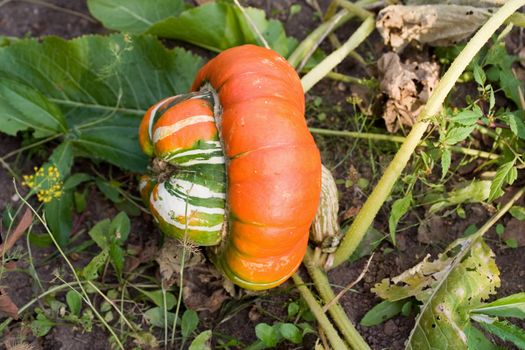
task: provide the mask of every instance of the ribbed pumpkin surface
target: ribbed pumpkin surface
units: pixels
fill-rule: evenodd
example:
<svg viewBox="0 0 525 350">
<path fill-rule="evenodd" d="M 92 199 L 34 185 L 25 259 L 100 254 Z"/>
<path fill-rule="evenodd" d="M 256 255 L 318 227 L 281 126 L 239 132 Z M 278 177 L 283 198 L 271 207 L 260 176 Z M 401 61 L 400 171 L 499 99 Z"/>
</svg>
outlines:
<svg viewBox="0 0 525 350">
<path fill-rule="evenodd" d="M 214 263 L 235 283 L 245 288 L 257 290 L 271 288 L 283 282 L 296 271 L 305 253 L 311 224 L 317 209 L 321 188 L 321 164 L 319 152 L 306 125 L 303 89 L 298 76 L 286 60 L 271 50 L 251 45 L 246 45 L 226 50 L 210 61 L 199 72 L 191 90 L 203 93 L 168 98 L 155 105 L 146 113 L 140 128 L 140 141 L 144 152 L 177 167 L 169 177 L 157 184 L 154 178 L 146 176 L 141 179 L 141 194 L 146 200 L 164 232 L 179 238 L 184 236 L 201 245 L 214 245 L 224 235 L 219 245 L 210 249 Z M 218 219 L 222 204 L 227 215 L 223 227 Z M 217 97 L 214 106 L 210 105 L 210 97 L 213 93 Z M 221 202 L 221 193 L 225 193 L 226 202 Z M 186 218 L 180 213 L 186 210 Z M 223 146 L 218 151 L 215 145 Z"/>
<path fill-rule="evenodd" d="M 304 116 L 304 95 L 299 77 L 286 60 L 271 50 L 251 45 L 247 45 L 226 50 L 210 61 L 199 72 L 191 89 L 197 90 L 207 81 L 217 91 L 222 108 L 221 137 L 227 162 L 227 201 L 229 208 L 228 237 L 219 251 L 216 261 L 233 281 L 246 288 L 255 289 L 270 288 L 283 282 L 297 269 L 305 253 L 310 225 L 315 215 L 319 200 L 321 184 L 321 164 L 319 152 L 307 127 Z"/>
</svg>

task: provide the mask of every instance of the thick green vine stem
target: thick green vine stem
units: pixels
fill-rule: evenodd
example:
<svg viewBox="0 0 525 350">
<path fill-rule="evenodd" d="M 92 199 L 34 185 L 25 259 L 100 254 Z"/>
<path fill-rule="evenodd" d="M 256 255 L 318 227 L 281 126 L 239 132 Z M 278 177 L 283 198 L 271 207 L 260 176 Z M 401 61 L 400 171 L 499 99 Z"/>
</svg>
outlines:
<svg viewBox="0 0 525 350">
<path fill-rule="evenodd" d="M 299 44 L 291 55 L 287 59 L 290 64 L 296 69 L 299 65 L 304 65 L 303 62 L 308 59 L 311 54 L 329 34 L 356 15 L 361 15 L 369 12 L 360 7 L 373 3 L 374 0 L 360 0 L 353 4 L 354 7 L 350 10 L 344 9 L 335 14 L 331 14 L 328 19 L 327 19 L 313 31 Z M 332 8 L 335 10 L 336 4 L 334 3 Z"/>
<path fill-rule="evenodd" d="M 368 228 L 372 223 L 379 210 L 390 194 L 392 187 L 399 177 L 422 138 L 429 125 L 428 117 L 435 115 L 439 112 L 446 97 L 463 71 L 481 48 L 485 44 L 504 21 L 514 13 L 517 9 L 525 4 L 525 0 L 509 0 L 484 24 L 472 38 L 454 61 L 441 80 L 431 96 L 427 104 L 419 116 L 418 120 L 396 154 L 358 214 L 355 220 L 347 231 L 340 246 L 334 254 L 333 268 L 348 260 L 364 236 Z M 310 79 L 306 85 L 311 84 Z"/>
<path fill-rule="evenodd" d="M 332 318 L 346 341 L 351 347 L 353 349 L 366 350 L 371 349 L 356 329 L 353 324 L 348 318 L 343 308 L 336 301 L 328 310 Z M 324 271 L 321 270 L 313 260 L 311 250 L 308 250 L 304 260 L 304 264 L 318 291 L 325 305 L 331 302 L 336 297 L 331 287 L 327 276 Z"/>
<path fill-rule="evenodd" d="M 319 324 L 322 328 L 326 335 L 331 345 L 334 350 L 347 350 L 348 348 L 344 342 L 340 337 L 338 333 L 324 312 L 311 292 L 297 273 L 295 273 L 292 277 L 296 286 L 298 289 L 302 297 L 316 318 Z"/>
<path fill-rule="evenodd" d="M 305 93 L 310 90 L 313 86 L 326 76 L 330 71 L 343 61 L 345 57 L 356 48 L 371 34 L 375 27 L 375 19 L 369 16 L 340 48 L 334 51 L 329 55 L 320 63 L 305 75 L 301 80 L 303 87 Z"/>
</svg>

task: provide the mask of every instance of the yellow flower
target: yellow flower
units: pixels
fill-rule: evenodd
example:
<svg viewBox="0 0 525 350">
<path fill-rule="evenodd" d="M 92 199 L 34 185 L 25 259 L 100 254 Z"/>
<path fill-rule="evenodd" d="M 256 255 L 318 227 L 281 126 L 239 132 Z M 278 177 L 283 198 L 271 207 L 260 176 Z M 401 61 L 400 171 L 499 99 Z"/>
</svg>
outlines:
<svg viewBox="0 0 525 350">
<path fill-rule="evenodd" d="M 46 164 L 39 168 L 35 167 L 34 169 L 35 173 L 31 175 L 24 175 L 22 184 L 35 191 L 37 195 L 38 200 L 44 203 L 48 203 L 55 198 L 59 198 L 62 193 L 62 188 L 63 184 L 60 173 L 57 167 L 53 165 Z"/>
</svg>

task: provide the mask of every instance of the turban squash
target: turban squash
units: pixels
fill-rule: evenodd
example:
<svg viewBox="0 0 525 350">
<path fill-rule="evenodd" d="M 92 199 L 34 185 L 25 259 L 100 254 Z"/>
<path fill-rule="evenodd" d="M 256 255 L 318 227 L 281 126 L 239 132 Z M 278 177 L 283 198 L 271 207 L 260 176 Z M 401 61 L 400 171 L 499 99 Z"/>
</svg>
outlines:
<svg viewBox="0 0 525 350">
<path fill-rule="evenodd" d="M 211 257 L 216 266 L 233 282 L 247 289 L 257 290 L 275 287 L 291 276 L 299 266 L 306 250 L 310 226 L 318 206 L 321 188 L 321 166 L 320 155 L 304 119 L 304 95 L 299 77 L 286 60 L 272 50 L 252 45 L 245 45 L 226 50 L 211 60 L 198 72 L 190 93 L 166 98 L 150 108 L 144 116 L 139 132 L 139 138 L 143 151 L 156 159 L 155 171 L 160 174 L 143 176 L 140 185 L 141 193 L 164 233 L 179 238 L 185 238 L 199 245 L 210 246 Z"/>
</svg>

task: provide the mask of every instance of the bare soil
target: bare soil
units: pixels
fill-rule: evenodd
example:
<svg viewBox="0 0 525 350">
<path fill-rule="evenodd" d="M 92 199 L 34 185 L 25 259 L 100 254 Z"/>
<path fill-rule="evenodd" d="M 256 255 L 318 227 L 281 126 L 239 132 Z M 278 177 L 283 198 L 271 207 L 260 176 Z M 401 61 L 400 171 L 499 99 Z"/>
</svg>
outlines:
<svg viewBox="0 0 525 350">
<path fill-rule="evenodd" d="M 453 215 L 440 220 L 432 228 L 432 244 L 424 244 L 417 240 L 417 225 L 397 235 L 398 245 L 397 249 L 385 241 L 377 250 L 365 278 L 342 298 L 341 302 L 350 317 L 356 324 L 370 308 L 380 301 L 370 290 L 381 279 L 394 276 L 417 263 L 428 253 L 435 255 L 455 238 L 461 236 L 468 225 L 473 224 L 480 225 L 490 216 L 485 207 L 478 205 L 466 206 L 466 220 Z M 23 37 L 39 37 L 50 35 L 71 38 L 86 34 L 109 33 L 100 24 L 90 18 L 84 0 L 50 0 L 46 6 L 20 1 L 13 1 L 0 6 L 0 35 Z M 243 302 L 252 301 L 246 305 L 231 303 L 239 311 L 226 313 L 225 306 L 218 313 L 200 312 L 202 329 L 212 327 L 215 332 L 230 336 L 248 344 L 255 340 L 255 326 L 260 322 L 271 322 L 286 315 L 285 307 L 288 302 L 298 297 L 291 283 L 287 283 L 282 287 L 262 295 L 244 297 Z M 283 21 L 289 34 L 301 40 L 318 25 L 319 19 L 314 10 L 304 1 L 288 1 L 252 0 L 245 3 L 264 9 L 269 16 Z M 497 296 L 500 297 L 525 290 L 525 248 L 510 249 L 501 243 L 494 231 L 487 234 L 487 240 L 496 254 L 502 282 Z M 37 349 L 109 349 L 108 335 L 97 327 L 89 334 L 67 325 L 56 326 L 44 339 L 30 338 Z M 373 349 L 402 349 L 414 323 L 414 313 L 409 317 L 396 317 L 386 323 L 373 327 L 356 326 Z M 340 162 L 335 171 L 336 178 L 345 180 L 349 175 L 349 170 L 352 166 L 364 177 L 368 177 L 372 185 L 377 179 L 368 164 L 359 163 L 359 159 L 367 159 L 368 154 L 357 156 L 350 154 L 346 144 L 317 137 L 322 149 L 324 162 L 333 165 Z M 341 105 L 340 115 L 351 112 L 351 107 L 343 101 L 357 88 L 343 83 L 325 81 L 318 85 L 308 96 L 309 100 L 322 95 L 325 104 Z M 40 293 L 32 278 L 21 272 L 9 273 L 2 283 L 17 305 L 23 305 Z M 76 218 L 80 234 L 87 235 L 81 228 L 89 228 L 92 223 L 115 214 L 117 210 L 103 198 L 94 194 L 90 199 L 90 205 L 85 216 Z M 356 279 L 366 262 L 366 257 L 353 264 L 348 264 L 328 273 L 336 291 Z M 4 169 L 0 169 L 0 213 L 9 205 L 16 205 L 11 175 Z M 133 243 L 143 242 L 158 234 L 151 221 L 140 216 L 133 219 Z M 341 185 L 340 190 L 342 194 L 341 211 L 345 212 L 362 204 L 367 195 L 353 187 L 347 188 Z M 46 159 L 33 154 L 29 157 L 23 155 L 10 163 L 14 170 L 21 174 L 29 172 L 32 166 L 41 164 Z M 375 34 L 360 50 L 372 63 L 386 49 Z M 376 70 L 373 65 L 365 67 L 358 64 L 352 59 L 346 59 L 338 69 L 342 72 L 356 76 L 363 76 Z M 58 258 L 50 263 L 39 267 L 38 271 L 46 286 L 53 280 L 55 270 L 66 270 Z M 4 155 L 20 146 L 22 139 L 0 134 L 0 155 Z M 387 213 L 382 211 L 373 225 L 382 232 L 388 232 Z M 33 254 L 36 260 L 43 259 L 54 251 L 34 248 Z M 289 17 L 289 9 L 292 4 L 301 4 L 301 12 Z M 351 25 L 337 33 L 342 41 L 352 32 Z M 307 118 L 312 126 L 320 123 L 313 111 Z M 403 222 L 408 227 L 419 220 L 413 215 Z M 313 348 L 312 339 L 307 337 L 305 348 Z M 298 346 L 281 345 L 281 349 L 291 348 L 298 349 Z M 387 164 L 386 159 L 376 159 L 378 164 Z M 324 10 L 329 1 L 319 1 Z M 19 242 L 20 248 L 25 250 L 25 242 Z M 323 44 L 328 52 L 331 48 L 327 44 Z M 508 216 L 503 219 L 504 224 L 510 220 Z M 78 167 L 86 166 L 81 161 Z"/>
</svg>

